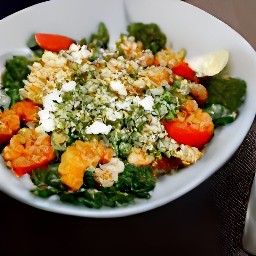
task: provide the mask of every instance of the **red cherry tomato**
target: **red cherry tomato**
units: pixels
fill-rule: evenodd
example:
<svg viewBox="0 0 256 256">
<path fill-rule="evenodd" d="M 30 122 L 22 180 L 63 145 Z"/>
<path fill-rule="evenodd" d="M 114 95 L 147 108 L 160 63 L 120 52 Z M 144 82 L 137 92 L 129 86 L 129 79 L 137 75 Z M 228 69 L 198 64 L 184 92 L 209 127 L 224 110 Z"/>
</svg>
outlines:
<svg viewBox="0 0 256 256">
<path fill-rule="evenodd" d="M 74 40 L 68 37 L 61 35 L 54 34 L 36 33 L 35 35 L 35 39 L 37 43 L 42 49 L 54 52 L 58 52 L 61 50 L 65 50 L 69 49 L 70 45 L 75 42 L 74 41 Z"/>
<path fill-rule="evenodd" d="M 190 68 L 188 64 L 189 63 L 187 63 L 183 61 L 183 62 L 178 63 L 177 65 L 172 68 L 173 73 L 182 77 L 186 79 L 188 79 L 195 82 L 198 82 L 198 77 L 197 79 L 195 71 Z"/>
<path fill-rule="evenodd" d="M 156 162 L 156 165 L 153 166 L 154 169 L 168 171 L 174 170 L 178 168 L 182 163 L 181 159 L 174 157 L 169 157 L 171 158 L 166 157 L 162 157 L 162 159 L 158 159 Z"/>
<path fill-rule="evenodd" d="M 183 144 L 199 148 L 203 147 L 207 142 L 209 142 L 213 135 L 214 131 L 214 125 L 211 116 L 207 113 L 202 111 L 202 109 L 198 108 L 197 102 L 193 100 L 189 100 L 183 105 L 182 112 L 178 113 L 178 117 L 168 122 L 163 122 L 163 123 L 168 134 L 173 139 L 180 144 Z"/>
<path fill-rule="evenodd" d="M 183 144 L 199 148 L 203 147 L 207 142 L 209 142 L 213 134 L 213 125 L 211 124 L 200 126 L 200 124 L 190 123 L 185 121 L 183 122 L 178 119 L 175 119 L 171 121 L 166 123 L 165 124 L 165 128 L 169 136 L 174 139 L 174 140 L 180 144 Z"/>
</svg>

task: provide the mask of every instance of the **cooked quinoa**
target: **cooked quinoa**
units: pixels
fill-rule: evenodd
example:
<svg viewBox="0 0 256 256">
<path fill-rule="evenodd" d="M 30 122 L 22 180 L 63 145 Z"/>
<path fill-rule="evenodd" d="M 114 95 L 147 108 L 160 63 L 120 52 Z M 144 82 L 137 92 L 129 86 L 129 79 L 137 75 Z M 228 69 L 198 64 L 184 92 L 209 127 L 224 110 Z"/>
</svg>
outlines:
<svg viewBox="0 0 256 256">
<path fill-rule="evenodd" d="M 111 145 L 117 157 L 127 157 L 131 152 L 133 148 L 138 148 L 154 159 L 161 158 L 161 154 L 178 157 L 186 164 L 195 163 L 203 154 L 196 148 L 185 145 L 180 145 L 168 136 L 164 126 L 161 122 L 162 118 L 173 119 L 183 103 L 189 98 L 188 94 L 193 85 L 191 81 L 185 79 L 181 80 L 172 74 L 171 67 L 181 59 L 181 53 L 176 54 L 170 49 L 159 52 L 156 57 L 160 64 L 156 66 L 152 63 L 154 56 L 151 50 L 142 50 L 140 42 L 135 42 L 134 37 L 122 36 L 117 43 L 117 49 L 111 51 L 100 48 L 88 49 L 86 45 L 72 44 L 68 50 L 57 53 L 45 51 L 40 62 L 35 62 L 32 67 L 32 71 L 25 82 L 25 88 L 21 91 L 21 95 L 43 105 L 42 109 L 39 113 L 41 127 L 47 132 L 52 132 L 52 143 L 56 149 L 65 151 L 69 140 L 77 140 L 88 141 L 95 137 L 103 140 L 107 146 Z M 170 87 L 170 81 L 174 85 Z"/>
</svg>

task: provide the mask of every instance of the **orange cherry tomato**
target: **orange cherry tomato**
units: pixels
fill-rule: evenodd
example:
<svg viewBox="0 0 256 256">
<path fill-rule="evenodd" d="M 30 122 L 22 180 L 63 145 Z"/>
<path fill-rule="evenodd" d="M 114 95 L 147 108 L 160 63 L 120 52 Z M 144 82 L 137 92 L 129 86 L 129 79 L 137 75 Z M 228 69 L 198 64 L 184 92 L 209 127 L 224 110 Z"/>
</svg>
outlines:
<svg viewBox="0 0 256 256">
<path fill-rule="evenodd" d="M 68 37 L 62 35 L 52 34 L 40 33 L 36 33 L 35 35 L 35 39 L 37 43 L 42 49 L 54 52 L 58 52 L 61 50 L 65 50 L 69 49 L 70 45 L 75 42 L 74 40 Z"/>
<path fill-rule="evenodd" d="M 191 100 L 183 109 L 182 113 L 178 114 L 178 117 L 168 122 L 164 122 L 165 129 L 170 137 L 180 144 L 183 144 L 199 148 L 203 147 L 205 144 L 209 142 L 213 135 L 214 131 L 214 125 L 210 116 L 208 113 L 202 111 L 197 105 L 195 101 Z"/>
<path fill-rule="evenodd" d="M 3 150 L 2 155 L 8 167 L 13 170 L 18 177 L 30 172 L 34 169 L 47 166 L 47 164 L 55 158 L 54 148 L 51 145 L 51 140 L 49 135 L 45 133 L 39 133 L 34 130 L 27 128 L 21 128 L 18 133 L 11 138 L 10 144 L 6 146 Z"/>
<path fill-rule="evenodd" d="M 19 117 L 14 111 L 10 110 L 5 110 L 1 113 L 0 114 L 0 145 L 6 143 L 8 143 L 12 136 L 19 130 L 20 126 L 20 122 Z"/>
<path fill-rule="evenodd" d="M 23 100 L 14 104 L 11 108 L 19 117 L 22 121 L 27 122 L 39 122 L 37 113 L 38 115 L 39 108 L 38 104 L 37 104 L 30 100 L 26 99 L 27 100 Z"/>
</svg>

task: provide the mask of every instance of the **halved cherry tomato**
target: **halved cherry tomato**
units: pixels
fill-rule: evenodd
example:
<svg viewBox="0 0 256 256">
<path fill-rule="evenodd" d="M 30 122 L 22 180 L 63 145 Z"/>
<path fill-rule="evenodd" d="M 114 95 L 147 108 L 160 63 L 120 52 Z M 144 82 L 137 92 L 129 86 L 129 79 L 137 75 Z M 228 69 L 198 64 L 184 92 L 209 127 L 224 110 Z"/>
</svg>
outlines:
<svg viewBox="0 0 256 256">
<path fill-rule="evenodd" d="M 179 62 L 177 65 L 172 68 L 173 73 L 182 77 L 186 79 L 188 79 L 195 82 L 198 82 L 198 77 L 197 79 L 196 74 L 194 70 L 192 70 L 186 62 L 182 61 L 183 62 Z"/>
<path fill-rule="evenodd" d="M 2 155 L 8 167 L 13 170 L 18 177 L 30 172 L 34 169 L 47 166 L 47 164 L 55 158 L 54 148 L 51 145 L 51 140 L 49 135 L 45 133 L 40 133 L 28 128 L 21 128 L 18 133 L 11 138 L 10 144 L 3 149 Z"/>
<path fill-rule="evenodd" d="M 156 164 L 153 167 L 153 169 L 168 171 L 174 170 L 178 168 L 182 163 L 181 159 L 174 157 L 169 157 L 171 158 L 166 157 L 162 157 L 161 159 L 156 160 Z"/>
<path fill-rule="evenodd" d="M 11 111 L 12 109 L 19 117 L 22 121 L 27 122 L 38 122 L 38 115 L 39 107 L 37 104 L 30 100 L 26 99 L 16 103 L 11 107 Z"/>
<path fill-rule="evenodd" d="M 208 113 L 204 112 L 199 108 L 194 100 L 190 100 L 192 101 L 188 101 L 187 106 L 184 107 L 182 113 L 178 114 L 178 118 L 173 119 L 169 122 L 164 122 L 165 129 L 170 137 L 180 144 L 183 144 L 199 148 L 203 147 L 207 143 L 209 142 L 213 135 L 214 131 L 214 125 L 210 116 Z"/>
<path fill-rule="evenodd" d="M 65 50 L 69 49 L 70 45 L 75 42 L 74 40 L 68 37 L 61 35 L 55 34 L 37 33 L 35 35 L 35 39 L 37 43 L 42 49 L 54 52 L 58 52 L 61 50 Z"/>
<path fill-rule="evenodd" d="M 19 130 L 20 126 L 20 122 L 19 117 L 14 111 L 10 110 L 5 110 L 1 113 L 0 114 L 0 145 L 6 143 L 8 143 L 12 136 Z"/>
</svg>

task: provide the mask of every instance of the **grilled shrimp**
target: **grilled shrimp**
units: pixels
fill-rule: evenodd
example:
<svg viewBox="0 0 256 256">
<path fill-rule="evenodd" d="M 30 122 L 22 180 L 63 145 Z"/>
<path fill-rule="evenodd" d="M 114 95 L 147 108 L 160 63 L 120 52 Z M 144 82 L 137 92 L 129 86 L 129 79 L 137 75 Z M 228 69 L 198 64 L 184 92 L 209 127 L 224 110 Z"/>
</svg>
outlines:
<svg viewBox="0 0 256 256">
<path fill-rule="evenodd" d="M 8 142 L 15 133 L 19 130 L 20 126 L 20 122 L 19 117 L 14 111 L 10 110 L 5 110 L 1 113 L 0 114 L 0 145 Z"/>
<path fill-rule="evenodd" d="M 14 135 L 10 141 L 10 144 L 4 148 L 2 154 L 3 158 L 6 162 L 7 166 L 14 171 L 14 172 L 18 177 L 23 175 L 23 174 L 31 172 L 33 169 L 47 166 L 47 164 L 55 158 L 54 150 L 51 144 L 51 140 L 49 135 L 45 133 L 39 132 L 37 130 L 33 130 L 28 128 L 23 128 L 15 135 Z"/>
<path fill-rule="evenodd" d="M 192 99 L 195 99 L 199 106 L 201 106 L 205 104 L 208 97 L 208 93 L 207 89 L 201 84 L 193 83 L 191 85 L 190 95 L 194 98 Z"/>
<path fill-rule="evenodd" d="M 32 101 L 28 99 L 15 103 L 11 108 L 11 110 L 13 110 L 19 117 L 22 121 L 27 122 L 38 122 L 39 120 L 38 114 L 39 108 L 38 104 L 37 104 Z"/>
<path fill-rule="evenodd" d="M 124 171 L 124 164 L 120 159 L 116 158 L 112 158 L 108 163 L 101 165 L 100 164 L 100 168 L 96 168 L 94 173 L 94 177 L 95 179 L 101 186 L 106 187 L 111 187 L 114 183 L 118 181 L 118 174 Z"/>
<path fill-rule="evenodd" d="M 72 145 L 66 148 L 66 151 L 62 155 L 60 164 L 58 170 L 61 176 L 61 181 L 69 187 L 72 191 L 76 191 L 80 188 L 83 183 L 83 177 L 85 172 L 87 168 L 91 166 L 96 167 L 100 163 L 105 163 L 109 162 L 112 157 L 114 152 L 111 148 L 107 148 L 102 142 L 94 141 L 85 142 L 78 140 Z"/>
<path fill-rule="evenodd" d="M 151 164 L 155 159 L 155 157 L 151 155 L 149 155 L 143 151 L 139 148 L 136 148 L 134 147 L 129 155 L 128 154 L 127 160 L 128 162 L 137 166 L 145 166 Z"/>
<path fill-rule="evenodd" d="M 154 84 L 158 87 L 162 87 L 164 85 L 170 83 L 172 79 L 171 78 L 171 72 L 168 68 L 159 66 L 157 67 L 151 67 L 146 70 L 145 71 L 145 76 L 147 76 L 151 81 Z"/>
</svg>

